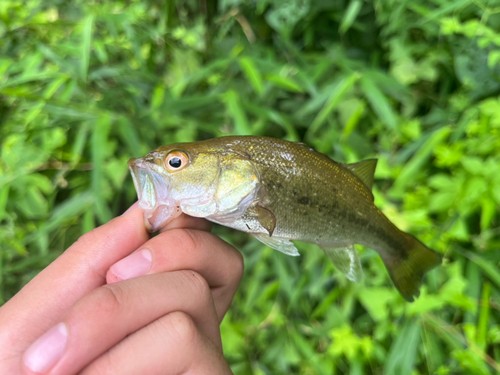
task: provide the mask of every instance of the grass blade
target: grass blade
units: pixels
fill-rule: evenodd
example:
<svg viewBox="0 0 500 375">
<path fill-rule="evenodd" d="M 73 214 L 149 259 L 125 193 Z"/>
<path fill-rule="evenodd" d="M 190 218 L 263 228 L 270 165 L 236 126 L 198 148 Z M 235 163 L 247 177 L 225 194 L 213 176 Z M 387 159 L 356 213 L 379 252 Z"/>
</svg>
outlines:
<svg viewBox="0 0 500 375">
<path fill-rule="evenodd" d="M 89 15 L 83 22 L 82 36 L 81 53 L 80 77 L 83 82 L 87 83 L 88 70 L 90 58 L 91 45 L 92 37 L 92 29 L 93 25 L 94 17 L 93 15 Z"/>
<path fill-rule="evenodd" d="M 485 282 L 483 286 L 480 312 L 478 325 L 477 340 L 477 344 L 483 351 L 486 349 L 488 329 L 489 318 L 490 312 L 490 302 L 491 290 L 492 290 L 490 282 Z"/>
<path fill-rule="evenodd" d="M 330 114 L 334 111 L 340 102 L 345 96 L 352 88 L 355 83 L 359 78 L 359 74 L 355 72 L 350 75 L 343 78 L 333 90 L 320 111 L 316 117 L 313 121 L 308 130 L 307 135 L 309 136 L 315 133 L 325 121 Z"/>
<path fill-rule="evenodd" d="M 350 28 L 354 22 L 360 11 L 362 7 L 362 1 L 360 0 L 352 0 L 349 4 L 349 5 L 346 11 L 339 27 L 339 31 L 341 34 L 345 34 Z"/>
<path fill-rule="evenodd" d="M 298 83 L 291 79 L 291 78 L 278 75 L 268 75 L 265 79 L 273 83 L 277 86 L 290 91 L 295 92 L 302 93 L 306 91 L 298 84 Z"/>
<path fill-rule="evenodd" d="M 495 285 L 500 289 L 500 272 L 497 266 L 489 261 L 485 259 L 481 256 L 466 250 L 456 248 L 455 251 L 464 256 L 479 266 Z"/>
<path fill-rule="evenodd" d="M 391 192 L 391 196 L 396 197 L 401 197 L 404 193 L 404 189 L 411 184 L 415 182 L 415 176 L 425 164 L 435 148 L 441 142 L 450 134 L 451 130 L 449 127 L 445 126 L 434 132 L 434 134 L 430 137 L 427 140 L 415 154 L 406 165 L 398 177 Z"/>
<path fill-rule="evenodd" d="M 240 98 L 236 91 L 230 89 L 224 96 L 224 101 L 226 105 L 227 110 L 229 114 L 232 118 L 234 122 L 235 132 L 236 135 L 247 135 L 251 134 L 251 132 L 246 115 L 240 103 Z"/>
<path fill-rule="evenodd" d="M 365 95 L 373 110 L 379 118 L 389 129 L 393 130 L 397 130 L 397 118 L 386 96 L 366 74 L 361 77 L 361 87 Z"/>
<path fill-rule="evenodd" d="M 411 374 L 413 369 L 418 347 L 421 337 L 420 333 L 421 329 L 421 325 L 411 321 L 407 321 L 401 330 L 398 336 L 391 347 L 384 368 L 384 374 L 388 375 Z"/>
<path fill-rule="evenodd" d="M 95 125 L 95 126 L 92 132 L 91 143 L 92 162 L 93 166 L 91 178 L 92 180 L 92 189 L 94 197 L 96 214 L 102 224 L 108 221 L 112 218 L 112 214 L 106 204 L 102 195 L 106 183 L 104 176 L 103 167 L 106 147 L 110 147 L 108 144 L 108 136 L 111 126 L 110 119 L 106 116 L 102 116 Z"/>
<path fill-rule="evenodd" d="M 94 198 L 90 192 L 86 192 L 75 196 L 58 205 L 53 211 L 53 213 L 46 223 L 35 232 L 31 233 L 29 236 L 25 237 L 24 244 L 31 243 L 52 230 L 60 228 L 63 223 L 72 218 L 80 215 L 86 211 L 94 201 Z"/>
<path fill-rule="evenodd" d="M 258 95 L 262 95 L 263 91 L 263 87 L 262 78 L 260 73 L 253 62 L 249 57 L 241 57 L 238 61 L 241 68 L 247 79 L 250 83 Z"/>
</svg>

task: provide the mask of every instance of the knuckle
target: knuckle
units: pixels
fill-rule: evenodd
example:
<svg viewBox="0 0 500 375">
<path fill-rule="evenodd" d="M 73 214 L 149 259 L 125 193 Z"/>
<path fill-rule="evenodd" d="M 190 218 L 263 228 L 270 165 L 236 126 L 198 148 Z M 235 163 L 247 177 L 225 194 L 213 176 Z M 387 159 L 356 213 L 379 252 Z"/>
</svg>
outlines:
<svg viewBox="0 0 500 375">
<path fill-rule="evenodd" d="M 234 266 L 233 270 L 235 277 L 236 275 L 235 280 L 236 278 L 239 284 L 239 280 L 240 282 L 244 272 L 244 258 L 242 254 L 237 250 L 234 251 L 235 257 Z"/>
<path fill-rule="evenodd" d="M 112 284 L 105 285 L 98 289 L 94 292 L 95 306 L 99 306 L 101 313 L 114 314 L 120 311 L 125 307 L 126 303 L 126 293 L 120 283 L 114 283 Z"/>
<path fill-rule="evenodd" d="M 85 233 L 79 237 L 75 243 L 80 245 L 84 248 L 88 246 L 94 245 L 99 239 L 98 230 L 100 228 L 97 228 Z"/>
<path fill-rule="evenodd" d="M 180 311 L 176 311 L 169 314 L 159 321 L 163 328 L 169 332 L 179 341 L 185 344 L 185 345 L 189 345 L 196 341 L 198 334 L 198 329 L 194 322 L 188 314 Z"/>
<path fill-rule="evenodd" d="M 114 355 L 111 355 L 110 351 L 106 351 L 95 361 L 87 368 L 81 374 L 103 375 L 107 375 L 116 374 L 113 370 L 117 365 L 114 359 Z"/>
<path fill-rule="evenodd" d="M 196 232 L 188 229 L 173 229 L 168 232 L 169 237 L 169 242 L 175 246 L 179 248 L 184 252 L 188 253 L 192 253 L 196 251 L 198 247 L 199 240 L 198 236 Z"/>
<path fill-rule="evenodd" d="M 189 283 L 193 290 L 193 296 L 195 300 L 201 303 L 205 304 L 211 301 L 212 297 L 210 287 L 207 281 L 198 272 L 190 270 L 186 270 L 188 271 L 183 271 Z"/>
</svg>

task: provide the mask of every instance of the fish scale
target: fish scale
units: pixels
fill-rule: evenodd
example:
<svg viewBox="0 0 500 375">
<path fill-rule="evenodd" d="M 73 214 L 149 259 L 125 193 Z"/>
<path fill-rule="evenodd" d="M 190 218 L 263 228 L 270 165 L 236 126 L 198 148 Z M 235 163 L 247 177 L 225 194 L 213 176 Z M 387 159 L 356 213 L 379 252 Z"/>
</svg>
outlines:
<svg viewBox="0 0 500 375">
<path fill-rule="evenodd" d="M 366 192 L 367 188 L 347 170 L 343 171 L 341 166 L 330 159 L 325 160 L 323 155 L 309 148 L 305 149 L 301 144 L 291 143 L 290 147 L 280 147 L 278 152 L 273 153 L 273 158 L 266 158 L 270 145 L 259 141 L 259 139 L 250 139 L 241 141 L 240 147 L 247 150 L 250 160 L 255 163 L 260 175 L 261 181 L 265 187 L 270 209 L 277 217 L 288 218 L 284 220 L 277 220 L 275 232 L 276 236 L 320 244 L 351 242 L 360 243 L 358 237 L 362 237 L 362 232 L 358 222 L 351 220 L 359 218 L 348 214 L 356 210 L 361 215 L 376 214 L 371 192 Z M 351 189 L 361 191 L 359 195 L 348 194 Z M 338 179 L 345 179 L 346 183 L 337 184 Z M 302 180 L 306 179 L 307 185 Z"/>
</svg>

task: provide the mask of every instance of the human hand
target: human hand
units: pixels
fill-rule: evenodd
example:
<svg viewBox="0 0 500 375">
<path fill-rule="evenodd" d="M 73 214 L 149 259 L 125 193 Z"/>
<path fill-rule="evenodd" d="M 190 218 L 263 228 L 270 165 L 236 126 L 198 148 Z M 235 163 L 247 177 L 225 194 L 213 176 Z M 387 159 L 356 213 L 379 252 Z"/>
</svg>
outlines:
<svg viewBox="0 0 500 375">
<path fill-rule="evenodd" d="M 229 307 L 242 275 L 243 263 L 240 253 L 231 246 L 209 232 L 211 226 L 207 221 L 183 215 L 173 221 L 151 240 L 143 225 L 141 209 L 134 206 L 123 215 L 84 235 L 29 283 L 0 309 L 0 374 L 7 374 L 123 374 L 232 374 L 223 356 L 219 325 Z"/>
</svg>

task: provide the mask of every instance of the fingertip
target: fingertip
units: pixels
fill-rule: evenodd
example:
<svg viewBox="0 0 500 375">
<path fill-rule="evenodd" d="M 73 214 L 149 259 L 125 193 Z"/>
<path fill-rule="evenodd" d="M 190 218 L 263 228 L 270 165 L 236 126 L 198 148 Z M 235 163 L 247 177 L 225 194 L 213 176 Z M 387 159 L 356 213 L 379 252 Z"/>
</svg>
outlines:
<svg viewBox="0 0 500 375">
<path fill-rule="evenodd" d="M 106 283 L 108 284 L 110 284 L 121 281 L 123 280 L 116 275 L 110 270 L 108 270 L 106 274 Z"/>
<path fill-rule="evenodd" d="M 106 275 L 106 280 L 108 284 L 115 282 L 129 279 L 145 275 L 150 271 L 152 264 L 152 253 L 147 249 L 141 249 L 131 254 L 112 265 Z"/>
<path fill-rule="evenodd" d="M 138 207 L 139 203 L 137 200 L 136 202 L 127 209 L 121 216 L 125 216 L 128 213 L 134 210 Z"/>
<path fill-rule="evenodd" d="M 139 202 L 136 202 L 131 206 L 121 215 L 115 218 L 114 220 L 119 220 L 123 222 L 133 222 L 135 228 L 138 228 L 139 233 L 138 233 L 141 237 L 150 238 L 150 233 L 147 229 L 144 222 L 143 211 L 139 206 Z"/>
</svg>

